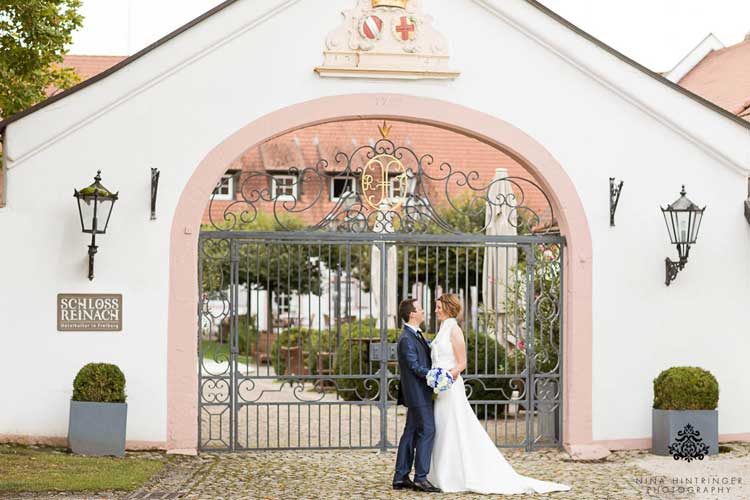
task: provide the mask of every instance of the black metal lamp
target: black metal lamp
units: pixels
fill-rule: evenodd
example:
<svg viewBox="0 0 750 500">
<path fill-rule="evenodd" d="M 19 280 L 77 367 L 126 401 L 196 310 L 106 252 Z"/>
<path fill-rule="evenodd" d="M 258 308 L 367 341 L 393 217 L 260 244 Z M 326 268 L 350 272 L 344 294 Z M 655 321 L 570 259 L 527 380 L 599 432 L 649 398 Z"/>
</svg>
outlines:
<svg viewBox="0 0 750 500">
<path fill-rule="evenodd" d="M 685 187 L 683 184 L 680 198 L 665 208 L 661 208 L 663 213 L 672 244 L 677 246 L 679 261 L 675 262 L 666 257 L 666 286 L 670 285 L 677 275 L 686 265 L 691 245 L 696 243 L 705 207 L 701 208 L 686 197 Z"/>
<path fill-rule="evenodd" d="M 97 234 L 105 234 L 107 229 L 113 207 L 118 198 L 119 193 L 113 193 L 106 188 L 101 183 L 100 171 L 98 171 L 94 183 L 87 187 L 80 190 L 74 190 L 74 196 L 77 200 L 82 231 L 92 235 L 91 243 L 89 246 L 89 272 L 88 276 L 89 280 L 93 280 L 94 256 L 97 252 L 96 237 Z M 104 220 L 104 224 L 99 223 Z"/>
</svg>

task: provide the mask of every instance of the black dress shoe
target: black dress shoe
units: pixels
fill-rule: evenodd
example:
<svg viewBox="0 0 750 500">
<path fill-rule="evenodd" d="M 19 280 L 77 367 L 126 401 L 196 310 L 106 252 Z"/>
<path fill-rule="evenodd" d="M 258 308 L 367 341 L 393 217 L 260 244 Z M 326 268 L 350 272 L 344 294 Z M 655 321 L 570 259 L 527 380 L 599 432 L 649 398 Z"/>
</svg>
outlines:
<svg viewBox="0 0 750 500">
<path fill-rule="evenodd" d="M 442 491 L 438 488 L 433 485 L 426 479 L 420 481 L 414 482 L 414 489 L 418 491 L 429 492 L 441 493 Z"/>
<path fill-rule="evenodd" d="M 400 481 L 394 481 L 392 487 L 393 485 L 393 489 L 397 490 L 404 489 L 408 489 L 406 488 L 412 489 L 414 488 L 414 484 L 412 480 L 407 476 L 406 478 Z"/>
</svg>

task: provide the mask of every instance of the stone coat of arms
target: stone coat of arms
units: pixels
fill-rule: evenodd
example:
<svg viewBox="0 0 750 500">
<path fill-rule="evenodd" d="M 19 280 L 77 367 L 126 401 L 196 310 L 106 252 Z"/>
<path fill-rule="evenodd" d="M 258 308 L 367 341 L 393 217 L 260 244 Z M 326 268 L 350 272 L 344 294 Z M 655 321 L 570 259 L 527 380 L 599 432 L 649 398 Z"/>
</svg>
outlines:
<svg viewBox="0 0 750 500">
<path fill-rule="evenodd" d="M 314 69 L 322 77 L 378 78 L 394 78 L 417 79 L 425 78 L 450 79 L 456 78 L 460 73 L 449 68 L 448 44 L 446 38 L 433 27 L 433 18 L 423 11 L 422 0 L 358 0 L 354 8 L 343 13 L 344 22 L 326 36 L 323 65 Z"/>
</svg>

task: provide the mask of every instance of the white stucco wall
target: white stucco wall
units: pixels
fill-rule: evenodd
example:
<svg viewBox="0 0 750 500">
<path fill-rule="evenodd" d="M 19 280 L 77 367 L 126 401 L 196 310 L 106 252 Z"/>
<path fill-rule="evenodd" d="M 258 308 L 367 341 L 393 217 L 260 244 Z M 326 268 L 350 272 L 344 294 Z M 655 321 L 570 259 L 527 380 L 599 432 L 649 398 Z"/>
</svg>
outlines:
<svg viewBox="0 0 750 500">
<path fill-rule="evenodd" d="M 178 198 L 196 166 L 212 148 L 246 124 L 283 107 L 324 96 L 384 92 L 431 97 L 478 109 L 515 125 L 544 146 L 565 168 L 582 198 L 593 239 L 593 436 L 596 440 L 650 437 L 651 379 L 671 365 L 698 365 L 713 371 L 721 384 L 720 433 L 750 432 L 745 416 L 750 412 L 749 386 L 743 370 L 750 346 L 747 330 L 747 299 L 750 295 L 750 229 L 741 212 L 750 157 L 750 132 L 615 59 L 520 0 L 435 0 L 427 3 L 439 29 L 450 39 L 453 65 L 463 73 L 456 81 L 375 81 L 320 79 L 311 69 L 321 62 L 325 34 L 339 23 L 339 11 L 354 4 L 351 0 L 242 1 L 237 3 L 108 78 L 10 125 L 5 135 L 8 205 L 0 210 L 1 326 L 5 354 L 0 373 L 5 411 L 0 412 L 0 434 L 65 436 L 73 376 L 86 361 L 116 362 L 128 377 L 128 440 L 164 441 L 166 437 L 166 346 L 170 225 Z M 123 293 L 124 325 L 122 333 L 62 333 L 56 331 L 56 294 L 61 293 Z M 698 244 L 691 251 L 689 264 L 671 287 L 664 286 L 664 258 L 677 256 L 668 239 L 659 207 L 676 199 L 682 183 L 694 201 L 708 205 Z M 94 282 L 86 280 L 88 238 L 81 233 L 72 190 L 88 184 L 100 168 L 105 186 L 121 191 L 107 235 L 100 238 Z M 608 177 L 625 180 L 615 228 L 609 228 Z M 149 221 L 150 167 L 161 169 L 157 221 Z M 497 7 L 500 18 L 482 6 Z"/>
</svg>

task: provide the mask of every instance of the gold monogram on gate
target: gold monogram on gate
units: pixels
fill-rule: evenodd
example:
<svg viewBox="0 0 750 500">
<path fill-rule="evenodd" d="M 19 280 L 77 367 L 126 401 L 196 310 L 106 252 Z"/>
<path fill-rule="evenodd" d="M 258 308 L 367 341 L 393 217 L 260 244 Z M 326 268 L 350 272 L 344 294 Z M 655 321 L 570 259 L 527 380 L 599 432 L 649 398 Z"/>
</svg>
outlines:
<svg viewBox="0 0 750 500">
<path fill-rule="evenodd" d="M 373 208 L 378 209 L 384 203 L 388 204 L 390 209 L 399 208 L 404 202 L 409 180 L 406 168 L 398 158 L 388 154 L 382 154 L 376 156 L 367 162 L 363 169 L 361 180 L 362 194 L 366 203 Z"/>
<path fill-rule="evenodd" d="M 391 154 L 384 153 L 375 156 L 367 162 L 363 168 L 361 179 L 361 190 L 364 201 L 371 207 L 377 210 L 383 204 L 387 204 L 390 210 L 396 209 L 404 204 L 408 191 L 409 177 L 406 168 L 400 159 Z M 387 139 L 391 126 L 385 123 L 378 127 L 383 139 Z"/>
</svg>

